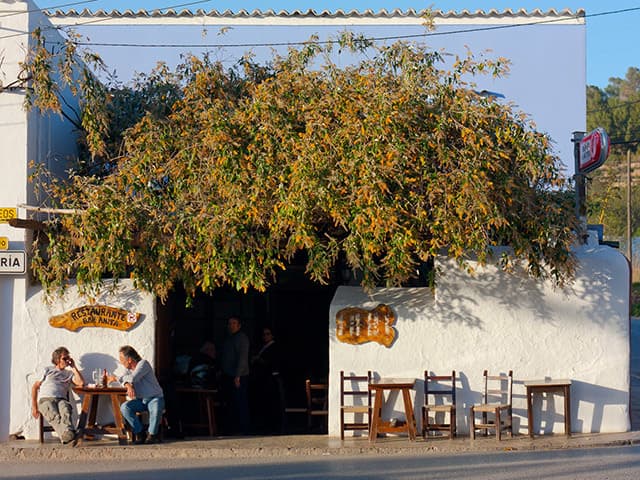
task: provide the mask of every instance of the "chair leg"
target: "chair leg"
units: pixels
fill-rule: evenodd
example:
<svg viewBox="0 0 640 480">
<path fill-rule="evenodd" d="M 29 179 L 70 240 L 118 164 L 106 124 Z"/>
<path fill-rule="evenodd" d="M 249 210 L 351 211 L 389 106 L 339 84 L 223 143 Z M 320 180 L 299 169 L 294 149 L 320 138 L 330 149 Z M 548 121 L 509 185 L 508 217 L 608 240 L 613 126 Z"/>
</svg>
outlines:
<svg viewBox="0 0 640 480">
<path fill-rule="evenodd" d="M 39 418 L 39 443 L 44 443 L 44 420 L 42 414 L 43 413 L 40 413 Z"/>
<path fill-rule="evenodd" d="M 449 436 L 451 440 L 455 437 L 456 427 L 456 413 L 454 408 L 450 412 L 450 429 Z"/>
<path fill-rule="evenodd" d="M 344 440 L 344 431 L 345 433 L 344 426 L 344 412 L 341 408 L 340 415 L 340 434 L 341 440 Z"/>
<path fill-rule="evenodd" d="M 470 407 L 470 415 L 469 419 L 470 431 L 471 439 L 475 441 L 475 415 L 474 406 Z"/>
<path fill-rule="evenodd" d="M 423 416 L 422 429 L 423 437 L 425 440 L 427 439 L 429 424 L 428 412 L 426 408 L 423 407 L 423 412 L 422 410 Z"/>
<path fill-rule="evenodd" d="M 502 422 L 501 421 L 501 409 L 497 408 L 496 407 L 495 412 L 496 433 L 497 441 L 501 441 Z"/>
</svg>

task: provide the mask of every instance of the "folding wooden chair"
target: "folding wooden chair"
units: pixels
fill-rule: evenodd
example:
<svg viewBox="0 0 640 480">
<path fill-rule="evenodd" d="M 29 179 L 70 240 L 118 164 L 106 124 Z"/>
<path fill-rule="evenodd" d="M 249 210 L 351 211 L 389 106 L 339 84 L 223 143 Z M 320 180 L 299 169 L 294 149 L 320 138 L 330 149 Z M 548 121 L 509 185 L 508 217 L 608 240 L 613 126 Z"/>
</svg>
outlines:
<svg viewBox="0 0 640 480">
<path fill-rule="evenodd" d="M 484 378 L 484 386 L 483 403 L 471 406 L 469 421 L 471 438 L 475 440 L 475 431 L 479 429 L 485 430 L 485 436 L 490 429 L 495 429 L 497 440 L 501 440 L 501 431 L 507 430 L 510 436 L 513 437 L 512 416 L 512 391 L 513 375 L 511 369 L 506 376 L 505 374 L 490 376 L 486 369 L 483 374 Z M 482 423 L 476 423 L 475 412 L 482 412 Z M 488 414 L 492 414 L 494 418 L 489 420 Z"/>
<path fill-rule="evenodd" d="M 369 387 L 372 377 L 371 371 L 368 371 L 366 375 L 345 375 L 344 371 L 340 371 L 340 429 L 341 439 L 344 440 L 344 432 L 347 430 L 370 430 L 372 406 L 371 398 L 372 396 Z M 345 414 L 352 414 L 353 418 L 351 422 L 345 422 Z M 358 421 L 358 416 L 362 416 L 362 420 Z"/>
<path fill-rule="evenodd" d="M 426 369 L 424 375 L 424 404 L 422 408 L 422 433 L 425 440 L 430 432 L 438 433 L 443 432 L 448 432 L 448 438 L 453 439 L 456 435 L 456 390 L 455 371 L 451 371 L 451 375 L 430 375 Z M 430 418 L 429 413 L 433 413 L 433 422 Z M 449 423 L 445 422 L 448 414 Z"/>
</svg>

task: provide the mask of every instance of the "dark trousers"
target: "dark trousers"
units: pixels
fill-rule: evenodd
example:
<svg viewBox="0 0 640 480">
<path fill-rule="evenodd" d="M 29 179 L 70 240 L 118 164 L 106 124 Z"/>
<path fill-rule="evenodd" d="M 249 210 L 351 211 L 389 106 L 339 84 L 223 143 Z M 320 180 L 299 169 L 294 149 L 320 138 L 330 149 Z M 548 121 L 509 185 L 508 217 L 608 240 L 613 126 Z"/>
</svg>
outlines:
<svg viewBox="0 0 640 480">
<path fill-rule="evenodd" d="M 249 414 L 248 385 L 248 376 L 240 376 L 240 386 L 236 387 L 233 377 L 225 375 L 223 378 L 223 387 L 225 394 L 226 406 L 228 414 L 227 417 L 227 425 L 229 433 L 234 434 L 240 434 L 245 435 L 249 433 L 249 425 L 250 427 Z"/>
</svg>

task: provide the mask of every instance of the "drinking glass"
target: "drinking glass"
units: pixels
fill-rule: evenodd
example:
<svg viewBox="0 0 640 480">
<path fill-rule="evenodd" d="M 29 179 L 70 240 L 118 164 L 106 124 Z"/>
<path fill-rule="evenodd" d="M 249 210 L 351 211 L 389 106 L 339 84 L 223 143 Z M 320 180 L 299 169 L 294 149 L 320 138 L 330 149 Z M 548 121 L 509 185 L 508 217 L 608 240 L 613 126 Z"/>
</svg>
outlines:
<svg viewBox="0 0 640 480">
<path fill-rule="evenodd" d="M 92 372 L 92 378 L 96 388 L 100 386 L 101 384 L 102 378 L 101 371 L 98 369 L 97 369 Z"/>
</svg>

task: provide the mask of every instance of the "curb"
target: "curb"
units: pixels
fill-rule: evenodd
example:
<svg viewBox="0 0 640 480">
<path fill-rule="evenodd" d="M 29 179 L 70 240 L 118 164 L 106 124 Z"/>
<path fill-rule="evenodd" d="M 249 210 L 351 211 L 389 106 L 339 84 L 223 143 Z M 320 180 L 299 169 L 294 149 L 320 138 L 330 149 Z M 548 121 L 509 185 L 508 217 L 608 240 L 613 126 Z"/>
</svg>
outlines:
<svg viewBox="0 0 640 480">
<path fill-rule="evenodd" d="M 380 439 L 373 445 L 365 439 L 349 439 L 341 442 L 338 438 L 323 436 L 295 436 L 204 439 L 172 441 L 157 445 L 119 446 L 112 440 L 100 440 L 88 442 L 78 447 L 65 446 L 53 441 L 41 445 L 36 441 L 19 441 L 0 444 L 0 462 L 47 462 L 68 461 L 78 462 L 101 460 L 152 460 L 156 459 L 257 458 L 332 456 L 350 456 L 373 455 L 377 456 L 448 455 L 494 452 L 513 452 L 613 447 L 640 445 L 640 431 L 614 434 L 576 434 L 569 438 L 562 435 L 547 435 L 531 439 L 527 436 L 518 436 L 498 442 L 493 438 L 471 440 L 467 438 L 407 442 L 406 438 L 394 437 Z"/>
</svg>

